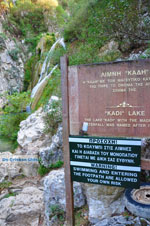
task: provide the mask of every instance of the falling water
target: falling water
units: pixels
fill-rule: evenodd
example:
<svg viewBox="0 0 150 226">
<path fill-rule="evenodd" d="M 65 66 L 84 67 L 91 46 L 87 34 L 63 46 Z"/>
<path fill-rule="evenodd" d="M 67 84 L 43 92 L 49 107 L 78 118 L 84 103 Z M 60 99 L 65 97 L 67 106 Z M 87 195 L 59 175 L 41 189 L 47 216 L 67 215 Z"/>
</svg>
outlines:
<svg viewBox="0 0 150 226">
<path fill-rule="evenodd" d="M 65 45 L 64 40 L 63 38 L 59 38 L 52 46 L 49 51 L 46 57 L 42 66 L 41 72 L 40 75 L 39 82 L 42 80 L 43 76 L 45 73 L 45 72 L 48 73 L 48 71 L 50 64 L 50 60 L 52 55 L 55 48 L 58 43 L 65 49 Z"/>
<path fill-rule="evenodd" d="M 31 98 L 33 98 L 34 97 L 36 93 L 39 88 L 40 86 L 41 88 L 41 86 L 47 78 L 48 79 L 49 79 L 53 72 L 58 66 L 59 65 L 55 65 L 50 72 L 46 77 L 43 78 L 45 79 L 41 79 L 43 80 L 37 83 L 37 84 L 33 89 L 31 94 Z"/>
<path fill-rule="evenodd" d="M 64 41 L 64 39 L 63 38 L 59 38 L 52 46 L 49 51 L 43 63 L 41 71 L 39 80 L 38 81 L 38 82 L 33 89 L 31 94 L 31 98 L 35 98 L 34 97 L 38 90 L 46 79 L 49 79 L 54 70 L 56 69 L 58 65 L 54 66 L 53 68 L 50 72 L 49 74 L 48 72 L 50 65 L 50 61 L 54 50 L 57 44 L 59 44 L 65 49 L 66 47 Z"/>
</svg>

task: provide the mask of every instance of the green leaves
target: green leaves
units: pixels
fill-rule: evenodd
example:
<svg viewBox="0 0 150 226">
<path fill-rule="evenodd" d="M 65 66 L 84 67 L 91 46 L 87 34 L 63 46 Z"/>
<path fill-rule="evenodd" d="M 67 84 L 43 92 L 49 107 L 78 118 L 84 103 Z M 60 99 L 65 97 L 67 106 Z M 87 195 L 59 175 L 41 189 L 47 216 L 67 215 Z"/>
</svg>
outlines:
<svg viewBox="0 0 150 226">
<path fill-rule="evenodd" d="M 119 43 L 119 47 L 122 52 L 128 52 L 138 46 L 140 46 L 143 41 L 150 39 L 150 23 L 148 18 L 150 17 L 150 6 L 146 2 L 135 0 L 108 0 L 110 1 L 102 0 L 87 0 L 86 2 L 83 0 L 76 1 L 72 1 L 72 6 L 69 19 L 64 29 L 64 36 L 66 41 L 74 43 L 78 42 L 77 50 L 75 48 L 73 53 L 69 50 L 68 50 L 70 57 L 71 64 L 76 64 L 89 63 L 95 62 L 102 60 L 97 58 L 98 52 L 100 48 L 111 40 L 115 40 Z"/>
<path fill-rule="evenodd" d="M 48 173 L 53 169 L 61 168 L 63 166 L 64 162 L 60 160 L 55 163 L 54 163 L 48 166 L 50 167 L 47 168 L 41 164 L 41 161 L 39 160 L 40 165 L 38 169 L 38 173 L 40 176 L 44 176 Z"/>
<path fill-rule="evenodd" d="M 18 113 L 22 112 L 26 110 L 26 106 L 30 103 L 30 92 L 24 92 L 20 93 L 15 93 L 11 95 L 6 94 L 6 98 L 8 102 L 8 103 L 5 107 L 3 111 L 4 111 L 5 114 L 14 113 Z"/>
<path fill-rule="evenodd" d="M 52 136 L 56 133 L 58 126 L 62 121 L 62 115 L 61 106 L 61 102 L 59 101 L 54 101 L 50 104 L 51 105 L 47 107 L 49 107 L 48 113 L 47 111 L 45 117 L 44 115 L 44 119 L 45 125 L 44 132 L 51 135 Z"/>
<path fill-rule="evenodd" d="M 24 92 L 22 93 L 15 93 L 12 95 L 6 95 L 7 103 L 5 107 L 2 111 L 2 115 L 0 115 L 0 135 L 4 137 L 8 138 L 13 141 L 16 142 L 17 138 L 17 134 L 19 130 L 19 126 L 21 121 L 27 119 L 25 118 L 29 115 L 26 112 L 26 107 L 30 102 L 30 93 L 28 92 Z"/>
</svg>

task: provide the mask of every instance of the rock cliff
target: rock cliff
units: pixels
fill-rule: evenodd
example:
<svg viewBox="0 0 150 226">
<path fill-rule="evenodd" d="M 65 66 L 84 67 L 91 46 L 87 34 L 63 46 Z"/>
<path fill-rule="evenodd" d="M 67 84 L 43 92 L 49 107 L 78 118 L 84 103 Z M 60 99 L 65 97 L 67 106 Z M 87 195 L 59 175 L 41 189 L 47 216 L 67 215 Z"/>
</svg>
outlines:
<svg viewBox="0 0 150 226">
<path fill-rule="evenodd" d="M 6 92 L 10 93 L 17 92 L 21 91 L 23 89 L 24 71 L 25 49 L 25 48 L 22 43 L 21 43 L 14 38 L 10 37 L 11 36 L 4 34 L 2 26 L 0 21 L 0 82 L 0 94 L 4 94 Z M 0 96 L 0 107 L 3 107 L 5 100 L 4 98 Z"/>
</svg>

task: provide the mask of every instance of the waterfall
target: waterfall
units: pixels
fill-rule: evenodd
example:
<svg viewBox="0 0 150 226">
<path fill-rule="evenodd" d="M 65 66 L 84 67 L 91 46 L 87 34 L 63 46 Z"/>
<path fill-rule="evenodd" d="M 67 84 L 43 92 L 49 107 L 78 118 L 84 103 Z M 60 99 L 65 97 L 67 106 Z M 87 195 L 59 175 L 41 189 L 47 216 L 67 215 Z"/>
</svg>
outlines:
<svg viewBox="0 0 150 226">
<path fill-rule="evenodd" d="M 43 80 L 37 83 L 37 84 L 33 89 L 31 94 L 31 98 L 35 98 L 34 97 L 36 93 L 39 88 L 39 86 L 40 88 L 42 84 L 43 84 L 46 79 L 49 79 L 53 72 L 58 66 L 59 65 L 55 65 L 50 72 L 46 77 L 43 78 L 45 79 L 41 79 Z"/>
<path fill-rule="evenodd" d="M 51 47 L 43 63 L 40 75 L 39 82 L 42 80 L 44 74 L 46 73 L 46 77 L 47 75 L 50 64 L 50 60 L 52 56 L 53 52 L 55 48 L 58 43 L 65 49 L 66 47 L 64 41 L 64 39 L 63 38 L 59 38 Z"/>
<path fill-rule="evenodd" d="M 66 48 L 63 37 L 56 40 L 56 41 L 51 47 L 43 63 L 40 75 L 40 77 L 37 84 L 36 84 L 31 93 L 31 98 L 35 98 L 34 97 L 38 90 L 46 79 L 49 79 L 54 70 L 56 69 L 58 65 L 55 65 L 51 71 L 50 72 L 49 74 L 48 71 L 50 66 L 50 62 L 53 52 L 54 51 L 57 44 L 60 44 L 64 49 Z"/>
</svg>

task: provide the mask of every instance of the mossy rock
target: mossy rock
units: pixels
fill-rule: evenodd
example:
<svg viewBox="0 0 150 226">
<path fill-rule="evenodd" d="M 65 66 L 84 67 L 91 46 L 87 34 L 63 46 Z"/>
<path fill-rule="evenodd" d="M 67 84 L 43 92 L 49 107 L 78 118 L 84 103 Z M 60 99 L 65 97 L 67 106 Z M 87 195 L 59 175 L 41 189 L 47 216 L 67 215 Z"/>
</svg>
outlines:
<svg viewBox="0 0 150 226">
<path fill-rule="evenodd" d="M 52 46 L 55 41 L 55 36 L 53 34 L 51 35 L 47 33 L 48 34 L 43 35 L 42 37 L 38 43 L 36 49 L 36 53 L 39 55 L 43 55 L 43 53 L 49 51 L 50 47 Z"/>
<path fill-rule="evenodd" d="M 119 45 L 116 41 L 112 40 L 106 44 L 99 50 L 99 54 L 98 55 L 101 60 L 102 61 L 106 62 L 109 61 L 113 61 L 120 57 L 121 57 L 122 54 L 121 53 L 119 49 Z"/>
<path fill-rule="evenodd" d="M 33 88 L 37 83 L 39 79 L 41 71 L 42 65 L 42 64 L 39 60 L 35 65 L 32 76 L 31 87 Z"/>
</svg>

